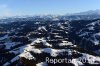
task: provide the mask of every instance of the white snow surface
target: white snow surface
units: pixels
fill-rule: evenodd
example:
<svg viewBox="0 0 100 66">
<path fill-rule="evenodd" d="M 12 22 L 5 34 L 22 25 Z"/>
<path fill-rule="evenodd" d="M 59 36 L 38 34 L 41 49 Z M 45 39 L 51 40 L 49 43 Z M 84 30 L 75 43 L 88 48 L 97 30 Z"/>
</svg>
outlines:
<svg viewBox="0 0 100 66">
<path fill-rule="evenodd" d="M 0 40 L 4 40 L 4 39 L 8 38 L 8 35 L 4 35 L 6 36 L 0 37 Z"/>
<path fill-rule="evenodd" d="M 37 66 L 47 66 L 47 63 L 45 62 L 41 62 L 37 64 L 35 65 Z"/>
</svg>

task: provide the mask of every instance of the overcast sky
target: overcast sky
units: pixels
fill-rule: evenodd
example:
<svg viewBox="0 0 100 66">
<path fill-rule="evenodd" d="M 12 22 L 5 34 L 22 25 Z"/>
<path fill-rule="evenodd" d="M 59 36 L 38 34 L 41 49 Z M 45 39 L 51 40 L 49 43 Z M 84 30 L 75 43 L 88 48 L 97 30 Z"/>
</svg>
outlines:
<svg viewBox="0 0 100 66">
<path fill-rule="evenodd" d="M 0 0 L 0 16 L 8 16 L 23 15 L 32 15 L 47 14 L 61 14 L 72 13 L 81 12 L 85 11 L 92 10 L 100 9 L 100 0 Z"/>
</svg>

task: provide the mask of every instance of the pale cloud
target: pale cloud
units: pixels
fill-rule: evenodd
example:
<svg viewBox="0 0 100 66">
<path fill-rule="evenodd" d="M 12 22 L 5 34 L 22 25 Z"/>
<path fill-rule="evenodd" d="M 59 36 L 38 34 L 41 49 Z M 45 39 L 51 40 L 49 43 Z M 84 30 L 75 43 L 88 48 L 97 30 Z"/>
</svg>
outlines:
<svg viewBox="0 0 100 66">
<path fill-rule="evenodd" d="M 5 4 L 0 4 L 0 9 L 5 8 L 7 8 L 9 6 Z"/>
<path fill-rule="evenodd" d="M 0 17 L 6 17 L 14 15 L 12 14 L 11 10 L 7 4 L 0 4 Z"/>
</svg>

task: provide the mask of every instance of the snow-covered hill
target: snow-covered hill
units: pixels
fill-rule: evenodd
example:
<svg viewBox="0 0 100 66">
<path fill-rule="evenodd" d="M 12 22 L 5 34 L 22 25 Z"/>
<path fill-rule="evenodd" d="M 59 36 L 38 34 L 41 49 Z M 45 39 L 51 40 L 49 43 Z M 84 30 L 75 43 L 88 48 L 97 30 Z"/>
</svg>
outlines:
<svg viewBox="0 0 100 66">
<path fill-rule="evenodd" d="M 64 20 L 60 19 L 50 20 L 38 20 L 36 21 L 28 19 L 28 21 L 25 17 L 26 20 L 16 21 L 8 23 L 1 23 L 0 26 L 0 64 L 2 66 L 68 66 L 66 65 L 75 66 L 90 66 L 94 65 L 99 66 L 100 64 L 100 56 L 99 52 L 100 48 L 99 41 L 100 36 L 99 32 L 99 20 L 71 20 L 73 21 L 68 20 Z M 46 62 L 46 58 L 53 59 L 63 59 L 67 58 L 66 62 L 68 62 L 70 60 L 74 61 L 70 63 L 65 63 L 64 59 L 63 61 L 60 61 L 64 63 L 55 63 L 51 61 L 50 63 L 48 62 Z"/>
</svg>

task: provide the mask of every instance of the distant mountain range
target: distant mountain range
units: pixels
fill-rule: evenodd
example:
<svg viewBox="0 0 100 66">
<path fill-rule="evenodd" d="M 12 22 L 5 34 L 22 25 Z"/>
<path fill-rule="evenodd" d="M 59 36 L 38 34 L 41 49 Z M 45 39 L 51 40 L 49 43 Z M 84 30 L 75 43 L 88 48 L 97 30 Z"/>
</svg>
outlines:
<svg viewBox="0 0 100 66">
<path fill-rule="evenodd" d="M 75 15 L 100 15 L 100 10 L 91 10 L 87 11 L 78 13 L 73 14 Z"/>
<path fill-rule="evenodd" d="M 100 10 L 90 10 L 88 11 L 77 13 L 65 15 L 44 15 L 32 16 L 26 15 L 28 16 L 19 16 L 7 17 L 0 19 L 0 23 L 5 23 L 19 21 L 25 21 L 29 20 L 34 21 L 39 21 L 37 20 L 41 21 L 45 21 L 43 20 L 47 21 L 47 20 L 51 21 L 52 19 L 52 21 L 57 20 L 87 20 L 100 19 Z"/>
</svg>

